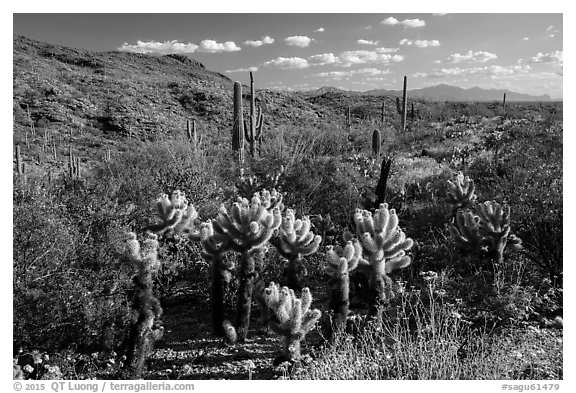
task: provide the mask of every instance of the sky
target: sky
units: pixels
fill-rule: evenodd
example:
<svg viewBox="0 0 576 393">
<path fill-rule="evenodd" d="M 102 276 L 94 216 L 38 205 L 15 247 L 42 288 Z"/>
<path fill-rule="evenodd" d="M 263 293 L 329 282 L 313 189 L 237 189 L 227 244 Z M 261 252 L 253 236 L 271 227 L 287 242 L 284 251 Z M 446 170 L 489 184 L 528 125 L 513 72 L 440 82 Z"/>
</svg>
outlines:
<svg viewBox="0 0 576 393">
<path fill-rule="evenodd" d="M 135 14 L 87 13 L 83 14 L 57 13 L 46 14 L 14 13 L 13 18 L 13 33 L 56 44 L 98 51 L 122 51 L 155 54 L 180 53 L 200 61 L 208 68 L 245 83 L 249 80 L 248 70 L 254 71 L 257 87 L 302 90 L 331 86 L 350 90 L 401 89 L 403 76 L 408 76 L 408 88 L 420 88 L 443 83 L 464 88 L 474 87 L 503 89 L 534 95 L 547 94 L 556 99 L 563 98 L 563 15 L 559 13 L 370 13 L 258 14 L 254 13 L 234 14 Z"/>
</svg>

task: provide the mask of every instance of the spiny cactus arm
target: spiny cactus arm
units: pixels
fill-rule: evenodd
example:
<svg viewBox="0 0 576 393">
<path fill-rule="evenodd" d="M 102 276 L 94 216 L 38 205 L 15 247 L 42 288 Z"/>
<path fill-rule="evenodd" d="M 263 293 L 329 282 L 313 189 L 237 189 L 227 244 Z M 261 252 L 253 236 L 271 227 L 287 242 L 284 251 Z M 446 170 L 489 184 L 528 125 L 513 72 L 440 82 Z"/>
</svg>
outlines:
<svg viewBox="0 0 576 393">
<path fill-rule="evenodd" d="M 463 172 L 459 172 L 454 180 L 455 181 L 447 180 L 449 190 L 447 193 L 448 200 L 450 204 L 454 205 L 456 208 L 460 208 L 470 203 L 473 203 L 478 197 L 474 194 L 475 188 L 473 180 L 468 177 L 464 177 Z"/>
<path fill-rule="evenodd" d="M 462 248 L 471 251 L 481 250 L 485 238 L 480 233 L 480 217 L 474 215 L 469 209 L 465 211 L 459 211 L 456 215 L 455 223 L 449 228 L 457 245 Z"/>
<path fill-rule="evenodd" d="M 282 202 L 283 198 L 283 194 L 277 191 L 273 188 L 271 191 L 263 190 L 259 193 L 255 193 L 261 200 L 262 205 L 267 209 L 270 210 L 278 207 L 280 211 L 284 210 L 284 206 Z"/>
<path fill-rule="evenodd" d="M 316 252 L 322 240 L 321 236 L 315 235 L 311 230 L 311 223 L 309 217 L 305 217 L 302 219 L 295 220 L 294 210 L 288 209 L 285 216 L 282 220 L 282 224 L 280 225 L 277 239 L 273 244 L 277 247 L 280 254 L 284 257 L 288 259 L 300 258 L 302 256 L 309 255 Z"/>
<path fill-rule="evenodd" d="M 147 237 L 140 243 L 134 233 L 131 232 L 127 234 L 126 247 L 126 254 L 138 272 L 142 274 L 153 273 L 157 272 L 160 268 L 160 264 L 158 260 L 158 249 L 159 245 L 158 238 L 155 234 L 147 233 Z"/>
</svg>

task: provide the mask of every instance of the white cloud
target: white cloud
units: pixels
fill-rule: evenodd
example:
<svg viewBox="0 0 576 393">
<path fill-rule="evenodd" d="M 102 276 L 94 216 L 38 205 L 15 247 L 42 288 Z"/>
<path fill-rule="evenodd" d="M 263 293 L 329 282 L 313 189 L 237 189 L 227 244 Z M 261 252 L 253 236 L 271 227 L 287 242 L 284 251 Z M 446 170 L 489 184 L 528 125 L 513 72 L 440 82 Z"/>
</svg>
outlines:
<svg viewBox="0 0 576 393">
<path fill-rule="evenodd" d="M 268 61 L 263 64 L 266 66 L 273 66 L 282 69 L 303 69 L 309 67 L 307 60 L 302 58 L 296 57 L 287 58 L 283 57 L 277 57 L 276 59 Z"/>
<path fill-rule="evenodd" d="M 271 44 L 274 42 L 274 38 L 272 38 L 268 36 L 264 36 L 259 40 L 248 40 L 244 42 L 245 45 L 257 47 L 261 46 L 265 44 Z"/>
<path fill-rule="evenodd" d="M 308 60 L 311 65 L 320 65 L 333 64 L 338 62 L 340 60 L 332 53 L 323 53 L 325 54 L 320 54 L 314 55 L 309 57 Z"/>
<path fill-rule="evenodd" d="M 375 51 L 378 53 L 394 53 L 398 51 L 400 49 L 396 48 L 391 48 L 384 47 L 380 47 L 375 49 Z"/>
<path fill-rule="evenodd" d="M 522 40 L 524 41 L 528 41 L 531 39 L 528 37 L 523 37 Z"/>
<path fill-rule="evenodd" d="M 526 63 L 552 63 L 560 65 L 563 65 L 563 51 L 556 51 L 549 53 L 538 53 L 534 56 L 528 59 Z M 520 64 L 524 61 L 519 61 Z"/>
<path fill-rule="evenodd" d="M 443 16 L 448 14 L 446 13 L 434 13 L 431 15 L 438 16 Z"/>
<path fill-rule="evenodd" d="M 392 72 L 389 70 L 382 70 L 375 68 L 362 68 L 362 69 L 346 71 L 336 71 L 324 72 L 311 75 L 313 76 L 337 80 L 348 79 L 354 76 L 359 75 L 363 77 L 372 77 L 389 74 Z"/>
<path fill-rule="evenodd" d="M 393 17 L 389 17 L 381 21 L 381 24 L 393 26 L 401 22 L 397 19 Z"/>
<path fill-rule="evenodd" d="M 364 50 L 358 50 L 356 51 L 346 51 L 339 54 L 339 61 L 341 65 L 346 67 L 350 66 L 354 64 L 360 64 L 375 63 L 386 64 L 392 62 L 397 62 L 401 61 L 405 58 L 400 55 L 395 55 L 393 56 L 387 53 L 380 53 L 376 50 L 372 51 Z"/>
<path fill-rule="evenodd" d="M 228 73 L 247 72 L 253 72 L 258 71 L 258 67 L 256 66 L 252 66 L 247 68 L 242 68 L 230 70 L 229 70 L 224 71 Z"/>
<path fill-rule="evenodd" d="M 227 41 L 223 43 L 219 43 L 213 40 L 203 40 L 200 44 L 198 51 L 203 52 L 213 53 L 228 52 L 240 51 L 241 49 L 235 43 L 231 41 Z"/>
<path fill-rule="evenodd" d="M 470 49 L 467 53 L 463 54 L 453 54 L 448 57 L 448 61 L 453 63 L 470 62 L 477 63 L 481 63 L 496 59 L 497 55 L 489 52 L 481 51 L 474 52 Z"/>
<path fill-rule="evenodd" d="M 400 45 L 415 46 L 419 48 L 435 47 L 440 46 L 440 44 L 438 40 L 415 40 L 415 41 L 404 38 L 399 43 Z"/>
<path fill-rule="evenodd" d="M 322 27 L 321 27 L 317 29 L 316 28 L 315 32 L 323 32 L 326 30 Z"/>
<path fill-rule="evenodd" d="M 381 24 L 392 26 L 399 25 L 405 28 L 415 28 L 422 27 L 426 25 L 425 21 L 418 19 L 406 19 L 402 21 L 400 21 L 397 19 L 393 17 L 389 17 L 381 21 Z"/>
<path fill-rule="evenodd" d="M 548 35 L 548 38 L 555 38 L 556 35 L 555 34 L 552 34 Z"/>
<path fill-rule="evenodd" d="M 555 28 L 554 27 L 553 25 L 549 25 L 546 29 L 547 32 L 551 31 Z"/>
<path fill-rule="evenodd" d="M 131 44 L 125 43 L 117 50 L 127 52 L 148 54 L 147 53 L 163 54 L 180 53 L 194 53 L 198 49 L 198 45 L 191 43 L 182 43 L 176 40 L 162 42 L 152 41 L 142 41 L 138 40 L 136 44 Z"/>
<path fill-rule="evenodd" d="M 379 41 L 372 40 L 368 40 L 360 39 L 356 42 L 359 44 L 364 45 L 377 45 Z"/>
<path fill-rule="evenodd" d="M 312 40 L 312 39 L 306 36 L 292 36 L 284 39 L 284 41 L 287 45 L 292 46 L 305 47 L 309 46 L 309 45 Z"/>
</svg>

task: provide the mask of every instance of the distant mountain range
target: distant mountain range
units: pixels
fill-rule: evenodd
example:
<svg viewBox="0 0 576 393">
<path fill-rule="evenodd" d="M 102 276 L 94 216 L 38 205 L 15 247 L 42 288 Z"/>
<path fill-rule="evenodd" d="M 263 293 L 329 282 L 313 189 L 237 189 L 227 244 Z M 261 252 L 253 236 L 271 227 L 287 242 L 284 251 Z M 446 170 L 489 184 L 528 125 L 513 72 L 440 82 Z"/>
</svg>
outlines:
<svg viewBox="0 0 576 393">
<path fill-rule="evenodd" d="M 466 89 L 444 84 L 417 89 L 408 89 L 408 97 L 433 101 L 482 102 L 501 101 L 505 92 L 507 102 L 546 101 L 552 101 L 551 97 L 547 94 L 536 96 L 513 92 L 508 90 L 490 89 L 484 89 L 477 87 Z M 348 91 L 333 87 L 323 87 L 305 93 L 309 96 L 331 93 L 335 93 L 351 95 L 393 96 L 402 96 L 402 90 L 397 90 L 375 89 L 362 92 L 352 91 Z"/>
</svg>

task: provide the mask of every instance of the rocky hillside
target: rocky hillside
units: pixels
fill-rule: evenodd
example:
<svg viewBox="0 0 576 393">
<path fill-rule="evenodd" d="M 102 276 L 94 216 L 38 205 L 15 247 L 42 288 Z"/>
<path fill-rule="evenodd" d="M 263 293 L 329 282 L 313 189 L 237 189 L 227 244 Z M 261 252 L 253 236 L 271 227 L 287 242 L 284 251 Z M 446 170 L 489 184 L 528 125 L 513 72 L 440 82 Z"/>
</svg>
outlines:
<svg viewBox="0 0 576 393">
<path fill-rule="evenodd" d="M 39 139 L 45 132 L 67 146 L 58 146 L 64 153 L 70 145 L 75 151 L 81 151 L 88 160 L 102 157 L 101 149 L 108 148 L 112 150 L 123 149 L 125 140 L 130 135 L 139 140 L 151 140 L 161 135 L 171 135 L 184 132 L 187 119 L 196 119 L 200 132 L 207 135 L 225 135 L 231 129 L 233 81 L 226 76 L 206 69 L 202 64 L 188 57 L 179 55 L 156 56 L 119 52 L 93 52 L 40 42 L 16 35 L 13 40 L 13 98 L 15 143 L 23 143 L 28 130 L 33 147 L 22 151 L 28 161 L 38 152 Z M 314 103 L 297 94 L 257 89 L 258 101 L 265 116 L 265 131 L 272 132 L 280 126 L 309 127 L 330 126 L 342 123 L 343 111 L 334 117 L 334 110 L 341 110 L 339 103 L 335 109 L 324 102 Z M 248 110 L 249 87 L 245 86 L 244 93 L 247 114 Z M 36 135 L 31 134 L 33 124 Z"/>
</svg>

